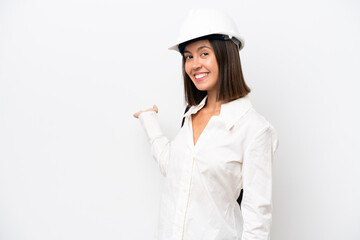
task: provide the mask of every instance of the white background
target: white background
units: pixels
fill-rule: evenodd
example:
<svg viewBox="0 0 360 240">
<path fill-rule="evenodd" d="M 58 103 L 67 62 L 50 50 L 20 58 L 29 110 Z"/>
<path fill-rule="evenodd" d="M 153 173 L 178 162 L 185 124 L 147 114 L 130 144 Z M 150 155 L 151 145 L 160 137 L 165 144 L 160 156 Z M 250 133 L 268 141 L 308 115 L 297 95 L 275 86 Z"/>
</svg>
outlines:
<svg viewBox="0 0 360 240">
<path fill-rule="evenodd" d="M 173 138 L 179 129 L 184 108 L 180 54 L 166 49 L 175 41 L 181 22 L 190 8 L 204 6 L 220 6 L 233 17 L 246 41 L 241 57 L 245 79 L 252 90 L 251 97 L 254 107 L 271 122 L 279 133 L 280 143 L 274 167 L 273 201 L 274 205 L 272 239 L 279 240 L 356 240 L 360 239 L 360 155 L 359 125 L 360 37 L 360 3 L 355 0 L 327 1 L 318 0 L 288 1 L 284 0 L 220 1 L 169 1 L 67 0 L 57 1 L 35 0 L 0 0 L 0 240 L 151 239 L 155 228 L 163 179 L 150 153 L 149 145 L 139 122 L 131 116 L 136 111 L 157 104 L 160 110 L 159 117 L 164 131 L 169 138 Z"/>
</svg>

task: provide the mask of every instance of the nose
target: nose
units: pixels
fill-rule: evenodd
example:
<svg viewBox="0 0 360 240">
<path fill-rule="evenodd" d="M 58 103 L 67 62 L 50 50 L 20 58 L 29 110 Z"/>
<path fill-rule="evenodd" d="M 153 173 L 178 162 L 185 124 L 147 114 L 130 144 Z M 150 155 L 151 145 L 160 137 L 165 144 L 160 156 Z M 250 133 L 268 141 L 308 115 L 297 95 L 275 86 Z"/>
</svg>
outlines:
<svg viewBox="0 0 360 240">
<path fill-rule="evenodd" d="M 197 70 L 201 68 L 202 64 L 201 66 L 201 59 L 198 57 L 194 57 L 192 63 L 192 68 L 193 70 Z"/>
</svg>

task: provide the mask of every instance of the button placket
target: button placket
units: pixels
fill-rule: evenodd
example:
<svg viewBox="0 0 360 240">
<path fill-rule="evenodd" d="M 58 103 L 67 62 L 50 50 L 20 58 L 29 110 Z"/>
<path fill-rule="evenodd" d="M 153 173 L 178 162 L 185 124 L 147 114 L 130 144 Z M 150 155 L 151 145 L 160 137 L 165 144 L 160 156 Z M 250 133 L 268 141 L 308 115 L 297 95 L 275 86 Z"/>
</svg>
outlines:
<svg viewBox="0 0 360 240">
<path fill-rule="evenodd" d="M 177 228 L 176 231 L 180 233 L 181 237 L 180 239 L 182 239 L 184 235 L 185 222 L 186 218 L 187 211 L 188 205 L 190 198 L 190 193 L 192 178 L 192 174 L 194 162 L 195 157 L 190 157 L 191 161 L 188 162 L 188 166 L 185 171 L 184 178 L 184 182 L 180 189 L 181 190 L 180 195 L 178 207 L 176 224 Z"/>
</svg>

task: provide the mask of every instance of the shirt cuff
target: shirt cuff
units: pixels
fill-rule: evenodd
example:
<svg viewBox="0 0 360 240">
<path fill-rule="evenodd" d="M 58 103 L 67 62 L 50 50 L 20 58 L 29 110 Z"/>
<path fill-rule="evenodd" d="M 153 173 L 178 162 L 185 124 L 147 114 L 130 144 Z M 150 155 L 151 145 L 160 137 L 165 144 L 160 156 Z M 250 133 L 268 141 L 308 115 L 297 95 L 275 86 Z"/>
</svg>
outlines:
<svg viewBox="0 0 360 240">
<path fill-rule="evenodd" d="M 145 131 L 150 142 L 152 142 L 157 138 L 162 136 L 163 134 L 159 124 L 156 112 L 151 110 L 151 111 L 142 112 L 139 116 L 139 119 Z"/>
</svg>

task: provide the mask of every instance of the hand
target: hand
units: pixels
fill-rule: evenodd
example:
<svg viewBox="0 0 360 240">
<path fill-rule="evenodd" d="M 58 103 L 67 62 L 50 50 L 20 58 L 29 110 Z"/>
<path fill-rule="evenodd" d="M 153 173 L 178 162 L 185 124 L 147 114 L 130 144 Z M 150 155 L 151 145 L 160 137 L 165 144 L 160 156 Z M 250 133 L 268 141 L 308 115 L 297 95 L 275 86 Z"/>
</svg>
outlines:
<svg viewBox="0 0 360 240">
<path fill-rule="evenodd" d="M 134 117 L 137 118 L 138 118 L 141 113 L 143 112 L 152 111 L 156 111 L 154 112 L 158 113 L 158 107 L 155 105 L 153 105 L 153 108 L 151 108 L 144 110 L 140 110 L 140 111 L 133 114 Z"/>
</svg>

